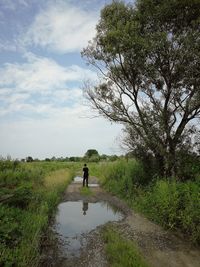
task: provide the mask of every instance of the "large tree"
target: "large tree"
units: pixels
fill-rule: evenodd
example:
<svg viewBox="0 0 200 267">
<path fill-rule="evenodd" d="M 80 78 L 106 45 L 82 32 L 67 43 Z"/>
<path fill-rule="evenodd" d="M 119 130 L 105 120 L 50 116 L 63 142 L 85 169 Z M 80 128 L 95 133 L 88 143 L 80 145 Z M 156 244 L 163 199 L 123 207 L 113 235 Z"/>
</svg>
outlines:
<svg viewBox="0 0 200 267">
<path fill-rule="evenodd" d="M 139 146 L 153 154 L 159 163 L 161 169 L 168 175 L 174 175 L 176 170 L 175 165 L 177 151 L 191 139 L 194 145 L 195 136 L 199 134 L 197 125 L 200 115 L 200 88 L 199 84 L 200 64 L 200 0 L 138 0 L 135 5 L 127 5 L 123 2 L 115 1 L 111 4 L 104 7 L 101 13 L 100 21 L 96 27 L 96 36 L 82 52 L 82 56 L 86 59 L 88 63 L 96 67 L 101 74 L 100 80 L 96 85 L 87 84 L 86 95 L 94 108 L 98 110 L 100 114 L 115 122 L 124 123 L 127 136 L 127 144 L 134 149 Z"/>
</svg>

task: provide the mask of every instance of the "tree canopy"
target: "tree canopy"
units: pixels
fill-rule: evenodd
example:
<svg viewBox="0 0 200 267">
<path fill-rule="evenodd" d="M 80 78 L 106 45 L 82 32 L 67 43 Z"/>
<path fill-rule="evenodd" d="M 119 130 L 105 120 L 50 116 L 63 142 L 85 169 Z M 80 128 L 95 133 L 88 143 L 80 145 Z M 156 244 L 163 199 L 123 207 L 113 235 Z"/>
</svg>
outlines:
<svg viewBox="0 0 200 267">
<path fill-rule="evenodd" d="M 88 157 L 89 158 L 93 156 L 99 156 L 99 154 L 97 150 L 95 149 L 88 149 L 86 153 L 85 152 L 85 157 Z"/>
<path fill-rule="evenodd" d="M 82 56 L 101 73 L 100 81 L 94 85 L 88 83 L 86 87 L 86 96 L 92 105 L 100 114 L 110 120 L 124 124 L 126 135 L 125 141 L 127 146 L 134 150 L 141 149 L 155 156 L 162 171 L 167 175 L 173 175 L 176 171 L 177 154 L 180 149 L 194 149 L 198 143 L 199 131 L 197 124 L 200 117 L 200 90 L 199 86 L 200 62 L 200 0 L 167 0 L 137 0 L 135 6 L 118 1 L 104 7 L 101 12 L 100 20 L 96 28 L 96 36 L 82 52 Z"/>
</svg>

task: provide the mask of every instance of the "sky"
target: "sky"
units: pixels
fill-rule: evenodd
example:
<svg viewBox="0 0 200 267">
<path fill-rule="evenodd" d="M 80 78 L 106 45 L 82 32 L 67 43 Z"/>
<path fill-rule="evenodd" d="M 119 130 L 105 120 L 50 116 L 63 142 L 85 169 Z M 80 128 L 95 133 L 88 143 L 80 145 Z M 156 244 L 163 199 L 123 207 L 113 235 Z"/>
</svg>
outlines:
<svg viewBox="0 0 200 267">
<path fill-rule="evenodd" d="M 81 57 L 80 52 L 95 35 L 95 27 L 100 17 L 100 10 L 111 1 L 106 0 L 0 0 L 0 156 L 5 157 L 9 155 L 14 159 L 20 159 L 29 156 L 41 159 L 54 157 L 83 156 L 88 149 L 97 149 L 100 154 L 121 154 L 119 138 L 123 126 L 112 124 L 104 118 L 99 117 L 89 106 L 83 96 L 82 87 L 85 80 L 97 81 L 97 72 L 87 65 Z"/>
</svg>

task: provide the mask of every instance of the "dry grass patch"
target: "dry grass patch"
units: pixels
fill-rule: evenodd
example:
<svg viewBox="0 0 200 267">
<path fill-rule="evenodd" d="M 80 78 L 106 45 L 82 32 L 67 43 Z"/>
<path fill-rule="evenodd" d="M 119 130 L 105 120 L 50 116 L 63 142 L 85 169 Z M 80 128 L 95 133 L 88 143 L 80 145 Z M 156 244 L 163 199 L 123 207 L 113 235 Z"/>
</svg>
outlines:
<svg viewBox="0 0 200 267">
<path fill-rule="evenodd" d="M 47 175 L 44 179 L 44 183 L 45 187 L 49 188 L 53 188 L 61 186 L 63 186 L 63 184 L 68 184 L 71 180 L 72 176 L 70 170 L 62 169 L 53 172 Z"/>
</svg>

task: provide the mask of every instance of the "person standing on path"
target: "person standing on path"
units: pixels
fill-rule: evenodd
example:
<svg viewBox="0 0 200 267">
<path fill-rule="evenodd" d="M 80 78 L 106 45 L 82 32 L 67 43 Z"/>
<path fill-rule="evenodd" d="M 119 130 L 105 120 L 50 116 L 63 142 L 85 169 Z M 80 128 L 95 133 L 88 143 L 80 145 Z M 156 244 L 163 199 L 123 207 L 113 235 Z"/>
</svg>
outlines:
<svg viewBox="0 0 200 267">
<path fill-rule="evenodd" d="M 86 163 L 85 165 L 84 163 L 83 172 L 83 188 L 85 185 L 85 183 L 88 188 L 88 180 L 89 174 L 89 170 Z"/>
</svg>

